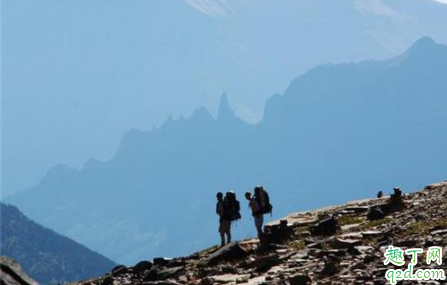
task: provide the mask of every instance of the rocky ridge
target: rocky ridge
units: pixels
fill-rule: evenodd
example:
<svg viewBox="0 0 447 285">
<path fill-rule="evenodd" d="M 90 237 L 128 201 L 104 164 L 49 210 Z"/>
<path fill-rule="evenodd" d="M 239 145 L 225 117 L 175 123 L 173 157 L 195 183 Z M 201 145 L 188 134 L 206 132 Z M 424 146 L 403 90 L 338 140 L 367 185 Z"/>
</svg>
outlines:
<svg viewBox="0 0 447 285">
<path fill-rule="evenodd" d="M 390 265 L 384 266 L 384 254 L 389 244 L 404 249 L 416 247 L 426 249 L 431 246 L 440 246 L 447 253 L 447 181 L 439 183 L 428 185 L 421 191 L 400 196 L 395 194 L 378 198 L 349 202 L 344 205 L 330 207 L 307 212 L 294 213 L 282 219 L 266 225 L 266 241 L 261 245 L 257 239 L 253 239 L 230 243 L 223 248 L 213 247 L 186 257 L 174 258 L 156 258 L 152 261 L 142 261 L 132 267 L 118 266 L 105 276 L 76 283 L 78 285 L 108 285 L 119 284 L 164 285 L 187 284 L 352 284 L 387 284 L 385 277 L 386 270 L 394 268 Z M 415 269 L 430 268 L 442 269 L 447 272 L 447 255 L 444 254 L 442 266 L 436 264 L 426 265 L 424 258 L 420 258 Z M 402 281 L 398 284 L 425 284 L 420 281 Z M 445 280 L 427 282 L 426 284 L 447 284 Z M 407 264 L 410 258 L 405 257 Z"/>
<path fill-rule="evenodd" d="M 0 284 L 5 285 L 40 285 L 26 274 L 18 263 L 11 259 L 5 256 L 0 256 Z"/>
</svg>

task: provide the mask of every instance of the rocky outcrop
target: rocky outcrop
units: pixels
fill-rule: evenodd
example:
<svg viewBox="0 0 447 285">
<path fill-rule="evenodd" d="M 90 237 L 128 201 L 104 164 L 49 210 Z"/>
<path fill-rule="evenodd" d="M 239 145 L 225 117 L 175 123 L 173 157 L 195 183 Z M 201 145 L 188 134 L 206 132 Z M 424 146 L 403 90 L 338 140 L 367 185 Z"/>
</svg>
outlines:
<svg viewBox="0 0 447 285">
<path fill-rule="evenodd" d="M 4 256 L 0 256 L 0 281 L 2 285 L 40 285 L 28 276 L 22 269 L 18 263 L 9 258 Z"/>
<path fill-rule="evenodd" d="M 265 226 L 267 243 L 261 245 L 256 238 L 232 243 L 221 248 L 213 247 L 186 257 L 170 259 L 160 258 L 151 261 L 143 261 L 132 267 L 120 267 L 103 277 L 80 282 L 79 285 L 144 284 L 204 284 L 293 284 L 297 285 L 316 284 L 386 284 L 385 273 L 390 267 L 384 266 L 384 253 L 389 244 L 404 249 L 415 247 L 425 248 L 435 245 L 447 250 L 447 181 L 429 185 L 419 192 L 398 196 L 384 196 L 380 198 L 350 202 L 346 204 L 308 212 L 295 213 Z M 375 209 L 380 209 L 382 216 L 378 219 L 369 218 Z M 445 256 L 442 265 L 435 268 L 447 270 L 447 256 Z M 424 259 L 420 258 L 418 266 L 423 268 Z"/>
</svg>

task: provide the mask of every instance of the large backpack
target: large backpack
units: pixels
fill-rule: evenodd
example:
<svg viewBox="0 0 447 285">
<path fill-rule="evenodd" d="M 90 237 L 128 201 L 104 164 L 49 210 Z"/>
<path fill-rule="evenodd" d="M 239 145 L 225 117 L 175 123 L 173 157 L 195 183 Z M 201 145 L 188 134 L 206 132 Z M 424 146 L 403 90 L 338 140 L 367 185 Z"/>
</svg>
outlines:
<svg viewBox="0 0 447 285">
<path fill-rule="evenodd" d="M 235 221 L 241 219 L 240 208 L 240 202 L 236 199 L 236 195 L 234 194 L 235 193 L 229 192 L 224 199 L 224 206 L 226 210 L 228 220 Z"/>
<path fill-rule="evenodd" d="M 255 198 L 257 201 L 259 205 L 260 209 L 260 213 L 263 214 L 272 213 L 273 206 L 272 205 L 270 202 L 270 200 L 268 192 L 261 186 L 256 186 L 255 191 Z"/>
</svg>

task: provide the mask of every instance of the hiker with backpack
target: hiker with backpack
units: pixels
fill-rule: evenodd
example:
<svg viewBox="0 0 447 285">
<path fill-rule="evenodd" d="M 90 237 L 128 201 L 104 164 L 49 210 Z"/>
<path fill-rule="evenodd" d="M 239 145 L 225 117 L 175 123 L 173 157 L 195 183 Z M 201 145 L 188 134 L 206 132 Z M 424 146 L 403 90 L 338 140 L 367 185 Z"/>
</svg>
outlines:
<svg viewBox="0 0 447 285">
<path fill-rule="evenodd" d="M 221 238 L 221 246 L 225 246 L 225 234 L 227 238 L 227 243 L 231 243 L 231 222 L 241 219 L 240 208 L 240 204 L 236 197 L 234 192 L 231 191 L 226 193 L 225 198 L 223 197 L 223 193 L 219 192 L 217 194 L 217 199 L 218 201 L 216 207 L 216 212 L 219 216 L 219 231 Z"/>
<path fill-rule="evenodd" d="M 263 232 L 262 230 L 263 220 L 263 216 L 261 213 L 260 207 L 258 201 L 254 198 L 250 192 L 246 192 L 245 194 L 245 198 L 249 201 L 249 208 L 251 209 L 252 213 L 259 240 L 262 241 Z"/>
<path fill-rule="evenodd" d="M 254 196 L 252 197 L 250 192 L 248 192 L 244 195 L 249 202 L 249 206 L 252 211 L 252 215 L 254 219 L 256 230 L 257 228 L 258 237 L 262 243 L 263 239 L 263 232 L 262 228 L 264 220 L 263 214 L 272 213 L 272 206 L 270 203 L 270 199 L 268 193 L 261 185 L 257 185 L 254 190 Z"/>
<path fill-rule="evenodd" d="M 219 217 L 219 226 L 218 231 L 220 235 L 221 239 L 221 246 L 225 246 L 225 234 L 227 237 L 227 243 L 231 243 L 231 221 L 228 217 L 227 211 L 223 197 L 223 193 L 222 192 L 218 192 L 216 196 L 217 197 L 216 212 L 216 213 Z"/>
</svg>

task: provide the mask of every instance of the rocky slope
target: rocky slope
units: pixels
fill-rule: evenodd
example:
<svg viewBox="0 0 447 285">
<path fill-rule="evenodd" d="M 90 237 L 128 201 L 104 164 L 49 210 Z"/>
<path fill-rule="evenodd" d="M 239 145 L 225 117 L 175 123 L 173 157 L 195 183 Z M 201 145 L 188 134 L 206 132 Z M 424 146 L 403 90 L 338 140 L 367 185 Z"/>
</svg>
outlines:
<svg viewBox="0 0 447 285">
<path fill-rule="evenodd" d="M 40 285 L 28 276 L 22 269 L 20 265 L 13 260 L 5 256 L 0 256 L 0 281 L 2 285 Z"/>
<path fill-rule="evenodd" d="M 384 253 L 389 245 L 397 246 L 403 249 L 419 247 L 424 249 L 424 255 L 429 246 L 441 246 L 446 253 L 447 249 L 447 181 L 429 185 L 419 192 L 405 194 L 401 197 L 393 195 L 379 198 L 349 202 L 344 205 L 292 214 L 278 221 L 266 225 L 266 242 L 261 245 L 257 239 L 246 240 L 229 244 L 220 249 L 215 247 L 184 257 L 171 259 L 165 258 L 157 258 L 152 261 L 143 261 L 132 267 L 118 266 L 105 276 L 77 283 L 77 285 L 150 284 L 379 284 L 386 284 L 385 271 L 394 267 L 384 265 Z M 439 266 L 433 263 L 427 267 L 447 270 L 447 256 L 444 254 L 443 263 Z M 416 269 L 427 268 L 424 258 L 420 257 Z M 445 284 L 445 281 L 433 281 L 429 284 Z M 413 280 L 412 284 L 419 283 Z"/>
</svg>

